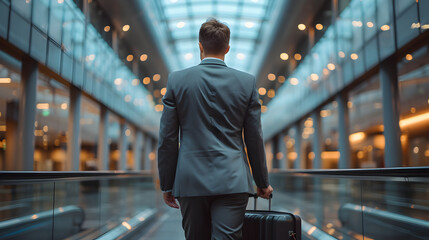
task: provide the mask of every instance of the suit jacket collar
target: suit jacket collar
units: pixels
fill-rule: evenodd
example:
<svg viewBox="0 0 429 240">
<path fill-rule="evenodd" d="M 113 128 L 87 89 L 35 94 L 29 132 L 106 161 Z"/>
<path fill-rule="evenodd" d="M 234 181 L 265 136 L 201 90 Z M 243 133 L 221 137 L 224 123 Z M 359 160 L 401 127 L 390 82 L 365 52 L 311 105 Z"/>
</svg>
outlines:
<svg viewBox="0 0 429 240">
<path fill-rule="evenodd" d="M 224 61 L 223 61 L 220 59 L 210 58 L 206 59 L 206 58 L 201 61 L 200 65 L 218 65 L 227 66 Z"/>
</svg>

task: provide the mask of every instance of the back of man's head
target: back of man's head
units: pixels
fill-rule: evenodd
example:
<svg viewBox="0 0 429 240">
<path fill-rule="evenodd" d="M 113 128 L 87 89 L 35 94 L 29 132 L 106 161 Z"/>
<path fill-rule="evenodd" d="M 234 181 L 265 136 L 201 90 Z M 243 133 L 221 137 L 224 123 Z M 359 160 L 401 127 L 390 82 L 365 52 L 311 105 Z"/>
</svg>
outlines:
<svg viewBox="0 0 429 240">
<path fill-rule="evenodd" d="M 206 22 L 202 24 L 199 33 L 199 41 L 202 45 L 206 54 L 224 54 L 227 49 L 229 45 L 230 35 L 230 29 L 224 24 L 213 18 L 209 18 Z"/>
</svg>

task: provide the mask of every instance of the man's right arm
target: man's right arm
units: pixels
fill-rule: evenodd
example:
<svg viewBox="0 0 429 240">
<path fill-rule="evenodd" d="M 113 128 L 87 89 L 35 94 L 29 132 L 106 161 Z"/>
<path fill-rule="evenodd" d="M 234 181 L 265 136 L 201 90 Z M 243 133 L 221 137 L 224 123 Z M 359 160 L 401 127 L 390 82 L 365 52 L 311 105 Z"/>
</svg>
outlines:
<svg viewBox="0 0 429 240">
<path fill-rule="evenodd" d="M 266 163 L 265 153 L 262 134 L 261 123 L 261 106 L 259 100 L 259 96 L 256 89 L 256 80 L 254 80 L 252 94 L 250 102 L 247 109 L 245 118 L 244 123 L 244 139 L 247 149 L 249 160 L 252 170 L 253 177 L 258 188 L 265 189 L 269 187 L 268 174 Z"/>
<path fill-rule="evenodd" d="M 171 85 L 171 73 L 169 79 L 167 83 L 167 89 L 166 93 L 162 99 L 164 106 L 160 122 L 159 140 L 158 149 L 158 167 L 160 180 L 161 190 L 167 192 L 171 192 L 174 184 L 174 180 L 177 166 L 179 143 L 178 139 L 179 125 L 178 116 L 176 106 L 176 102 Z"/>
</svg>

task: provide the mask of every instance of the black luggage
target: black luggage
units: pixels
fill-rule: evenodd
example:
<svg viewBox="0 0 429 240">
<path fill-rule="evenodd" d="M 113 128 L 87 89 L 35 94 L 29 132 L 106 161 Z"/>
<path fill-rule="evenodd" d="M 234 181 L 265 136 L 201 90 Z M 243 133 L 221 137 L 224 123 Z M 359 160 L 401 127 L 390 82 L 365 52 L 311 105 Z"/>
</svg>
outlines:
<svg viewBox="0 0 429 240">
<path fill-rule="evenodd" d="M 271 211 L 271 195 L 269 202 L 269 211 L 264 211 L 256 210 L 256 206 L 257 194 L 253 195 L 255 203 L 254 204 L 254 210 L 246 210 L 245 217 L 243 227 L 243 240 L 301 240 L 301 218 L 291 213 L 283 212 Z"/>
</svg>

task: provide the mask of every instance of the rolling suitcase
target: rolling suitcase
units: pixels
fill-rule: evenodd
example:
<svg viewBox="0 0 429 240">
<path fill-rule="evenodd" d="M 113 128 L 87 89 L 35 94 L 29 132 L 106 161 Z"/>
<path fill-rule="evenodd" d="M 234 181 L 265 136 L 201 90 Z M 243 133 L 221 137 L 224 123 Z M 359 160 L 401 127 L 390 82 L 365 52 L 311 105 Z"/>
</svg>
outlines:
<svg viewBox="0 0 429 240">
<path fill-rule="evenodd" d="M 243 240 L 276 240 L 280 239 L 285 240 L 301 240 L 301 218 L 291 213 L 283 212 L 271 211 L 271 201 L 272 195 L 270 196 L 269 203 L 269 210 L 267 211 L 256 210 L 256 204 L 257 196 L 258 195 L 254 194 L 254 210 L 246 210 L 245 217 L 243 227 Z"/>
</svg>

